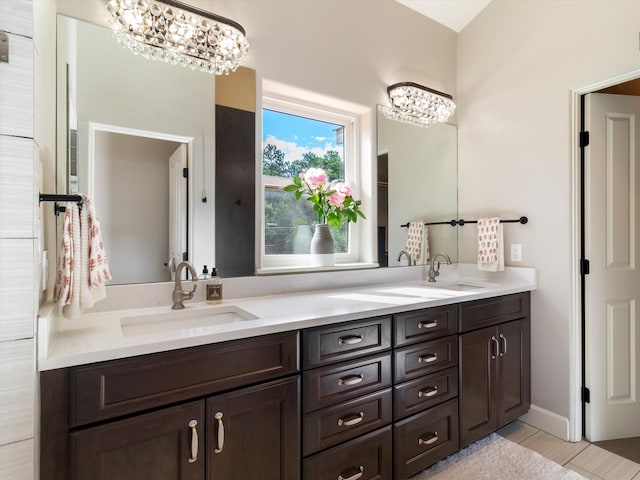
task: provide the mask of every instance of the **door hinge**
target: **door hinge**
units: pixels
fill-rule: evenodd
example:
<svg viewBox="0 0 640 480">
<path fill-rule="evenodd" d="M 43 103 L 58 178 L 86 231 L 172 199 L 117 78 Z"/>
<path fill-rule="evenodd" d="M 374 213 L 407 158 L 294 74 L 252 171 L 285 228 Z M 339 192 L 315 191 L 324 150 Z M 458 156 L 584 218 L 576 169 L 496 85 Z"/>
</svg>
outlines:
<svg viewBox="0 0 640 480">
<path fill-rule="evenodd" d="M 580 271 L 581 275 L 588 275 L 590 272 L 590 263 L 588 259 L 581 259 L 580 267 Z"/>
<path fill-rule="evenodd" d="M 188 261 L 188 252 L 184 251 L 186 252 L 183 252 L 182 256 L 182 260 L 184 261 Z"/>
<path fill-rule="evenodd" d="M 585 387 L 582 387 L 582 402 L 586 403 L 590 403 L 590 392 L 589 388 Z"/>
<path fill-rule="evenodd" d="M 184 178 L 188 178 L 188 167 L 184 167 L 183 170 L 183 176 Z"/>
<path fill-rule="evenodd" d="M 589 145 L 589 132 L 587 131 L 581 131 L 579 135 L 579 139 L 580 147 L 585 147 Z"/>
</svg>

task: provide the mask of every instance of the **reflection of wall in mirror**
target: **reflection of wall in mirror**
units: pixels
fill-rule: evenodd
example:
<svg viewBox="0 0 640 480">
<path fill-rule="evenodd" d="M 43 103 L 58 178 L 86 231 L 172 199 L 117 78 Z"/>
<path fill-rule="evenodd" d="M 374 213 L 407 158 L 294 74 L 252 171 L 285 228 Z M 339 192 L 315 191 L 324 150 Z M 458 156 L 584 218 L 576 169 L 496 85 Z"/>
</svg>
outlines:
<svg viewBox="0 0 640 480">
<path fill-rule="evenodd" d="M 388 152 L 388 217 L 389 266 L 400 265 L 397 259 L 399 252 L 405 248 L 408 229 L 399 226 L 413 220 L 438 221 L 449 221 L 457 216 L 457 126 L 446 124 L 437 124 L 427 128 L 419 127 L 387 119 L 379 112 L 378 117 L 378 151 Z M 457 256 L 457 229 L 448 225 L 429 226 L 429 245 L 430 253 L 445 252 L 456 262 Z"/>
<path fill-rule="evenodd" d="M 169 249 L 169 198 L 167 186 L 169 182 L 168 158 L 178 147 L 179 143 L 102 131 L 95 134 L 94 176 L 98 179 L 93 200 L 99 215 L 104 243 L 112 277 L 112 284 L 122 284 L 169 281 L 171 276 L 163 264 L 167 261 Z"/>
</svg>

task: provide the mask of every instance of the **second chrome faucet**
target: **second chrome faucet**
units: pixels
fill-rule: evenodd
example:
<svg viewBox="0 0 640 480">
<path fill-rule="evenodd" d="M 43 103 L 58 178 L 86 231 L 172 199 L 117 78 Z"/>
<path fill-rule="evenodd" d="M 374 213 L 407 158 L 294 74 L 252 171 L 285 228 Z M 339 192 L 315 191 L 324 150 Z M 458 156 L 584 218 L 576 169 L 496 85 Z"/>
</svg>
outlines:
<svg viewBox="0 0 640 480">
<path fill-rule="evenodd" d="M 447 254 L 443 253 L 436 253 L 431 257 L 430 266 L 428 274 L 428 282 L 435 282 L 438 275 L 439 275 L 440 264 L 439 260 L 436 265 L 436 260 L 440 257 L 444 258 L 447 264 L 451 264 L 452 263 L 450 258 Z"/>
</svg>

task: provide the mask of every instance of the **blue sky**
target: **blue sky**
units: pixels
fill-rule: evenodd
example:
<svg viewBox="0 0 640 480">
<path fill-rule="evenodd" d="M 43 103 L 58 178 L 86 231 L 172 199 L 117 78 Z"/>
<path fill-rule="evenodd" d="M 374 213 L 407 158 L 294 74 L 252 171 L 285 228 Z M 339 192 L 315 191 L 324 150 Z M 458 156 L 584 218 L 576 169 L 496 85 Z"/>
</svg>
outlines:
<svg viewBox="0 0 640 480">
<path fill-rule="evenodd" d="M 269 110 L 263 109 L 263 147 L 267 144 L 273 144 L 285 153 L 285 159 L 291 161 L 299 159 L 303 152 L 310 151 L 322 157 L 327 150 L 337 150 L 342 157 L 342 145 L 336 146 L 336 137 L 335 130 L 339 125 L 328 123 Z"/>
</svg>

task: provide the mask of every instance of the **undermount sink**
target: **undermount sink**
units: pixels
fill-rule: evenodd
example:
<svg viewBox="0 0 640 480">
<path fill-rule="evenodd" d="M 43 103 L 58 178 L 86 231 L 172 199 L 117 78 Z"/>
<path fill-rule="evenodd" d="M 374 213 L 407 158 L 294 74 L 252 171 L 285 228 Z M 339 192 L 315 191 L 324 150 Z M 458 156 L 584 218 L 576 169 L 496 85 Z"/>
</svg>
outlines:
<svg viewBox="0 0 640 480">
<path fill-rule="evenodd" d="M 197 333 L 206 333 L 209 328 L 226 324 L 258 319 L 258 317 L 236 306 L 230 305 L 217 306 L 179 310 L 172 310 L 167 312 L 152 314 L 125 317 L 121 318 L 121 326 L 124 336 L 132 336 L 164 332 L 188 330 L 190 335 Z M 198 332 L 194 332 L 197 328 Z"/>
<path fill-rule="evenodd" d="M 466 291 L 477 290 L 487 288 L 483 285 L 468 283 L 443 283 L 433 282 L 428 284 L 429 287 L 460 291 Z"/>
</svg>

